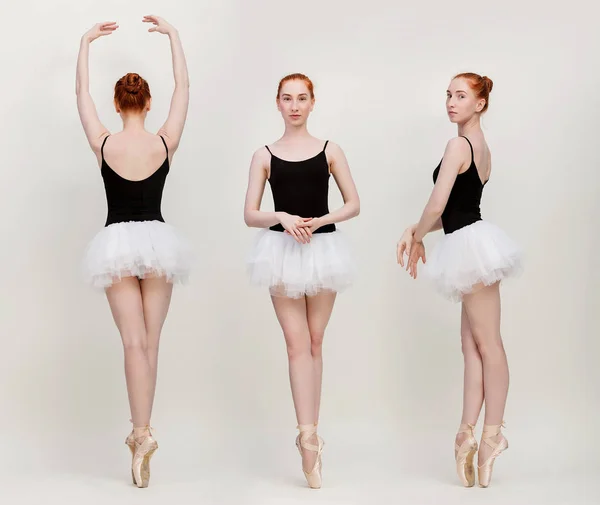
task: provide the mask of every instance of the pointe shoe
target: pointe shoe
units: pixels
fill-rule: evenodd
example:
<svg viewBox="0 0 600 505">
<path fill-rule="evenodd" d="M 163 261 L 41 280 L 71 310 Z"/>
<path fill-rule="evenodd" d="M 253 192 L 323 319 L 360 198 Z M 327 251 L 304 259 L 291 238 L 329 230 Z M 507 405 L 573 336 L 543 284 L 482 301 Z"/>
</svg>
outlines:
<svg viewBox="0 0 600 505">
<path fill-rule="evenodd" d="M 483 464 L 478 466 L 478 472 L 479 486 L 485 488 L 490 484 L 494 462 L 497 457 L 505 450 L 508 448 L 508 441 L 501 433 L 501 428 L 504 427 L 504 422 L 499 425 L 484 425 L 482 436 L 482 443 L 485 443 L 490 446 L 493 450 L 491 455 Z M 490 439 L 499 435 L 502 437 L 499 442 Z"/>
<path fill-rule="evenodd" d="M 318 446 L 307 442 L 307 440 L 316 434 L 316 424 L 312 424 L 310 425 L 300 425 L 297 427 L 300 432 L 296 439 L 296 445 L 302 457 L 302 448 L 312 451 L 317 452 L 317 457 L 314 466 L 310 472 L 306 472 L 303 467 L 302 469 L 308 484 L 311 489 L 320 489 L 322 482 L 322 464 L 321 457 L 324 445 L 324 441 L 317 435 Z"/>
<path fill-rule="evenodd" d="M 475 480 L 475 472 L 473 462 L 474 457 L 478 449 L 478 445 L 473 432 L 475 426 L 471 424 L 461 424 L 459 428 L 458 434 L 465 433 L 468 435 L 459 447 L 459 445 L 455 443 L 455 449 L 456 469 L 459 478 L 465 487 L 470 487 L 474 486 Z"/>
<path fill-rule="evenodd" d="M 158 447 L 157 443 L 152 432 L 152 428 L 147 426 L 142 428 L 134 428 L 134 434 L 133 438 L 134 446 L 132 461 L 132 475 L 134 483 L 138 488 L 144 488 L 148 487 L 150 476 L 150 460 Z M 135 430 L 145 431 L 146 433 L 135 438 Z M 131 434 L 126 441 L 130 440 Z"/>
<path fill-rule="evenodd" d="M 135 451 L 135 440 L 133 428 L 131 432 L 126 438 L 125 443 L 129 448 L 133 459 L 133 458 Z M 133 471 L 133 467 L 131 471 L 132 481 L 135 486 L 136 482 Z"/>
</svg>

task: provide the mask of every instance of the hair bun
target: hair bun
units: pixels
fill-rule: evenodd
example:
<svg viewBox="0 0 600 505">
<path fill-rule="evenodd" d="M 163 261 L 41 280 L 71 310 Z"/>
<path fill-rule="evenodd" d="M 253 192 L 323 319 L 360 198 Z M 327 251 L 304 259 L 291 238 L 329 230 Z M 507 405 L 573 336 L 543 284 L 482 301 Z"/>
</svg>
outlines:
<svg viewBox="0 0 600 505">
<path fill-rule="evenodd" d="M 492 91 L 493 87 L 493 82 L 489 77 L 485 76 L 483 76 L 482 79 L 487 89 L 488 94 Z"/>
<path fill-rule="evenodd" d="M 128 73 L 126 77 L 124 86 L 126 91 L 131 94 L 136 94 L 141 91 L 143 85 L 143 81 L 141 77 L 136 73 Z"/>
</svg>

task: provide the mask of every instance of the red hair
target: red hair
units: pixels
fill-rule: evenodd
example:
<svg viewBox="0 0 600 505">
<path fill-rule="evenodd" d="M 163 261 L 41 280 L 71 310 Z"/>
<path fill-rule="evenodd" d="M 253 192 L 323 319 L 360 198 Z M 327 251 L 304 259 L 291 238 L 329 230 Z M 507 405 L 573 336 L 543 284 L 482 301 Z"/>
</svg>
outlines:
<svg viewBox="0 0 600 505">
<path fill-rule="evenodd" d="M 149 86 L 146 80 L 136 73 L 128 73 L 117 81 L 114 92 L 114 100 L 120 110 L 124 112 L 130 111 L 139 112 L 143 111 L 151 97 Z"/>
<path fill-rule="evenodd" d="M 306 85 L 309 91 L 311 98 L 314 99 L 314 87 L 312 81 L 306 75 L 299 73 L 292 73 L 282 78 L 279 84 L 277 92 L 277 98 L 279 98 L 282 88 L 285 83 L 289 81 L 295 80 L 299 80 L 303 81 Z"/>
<path fill-rule="evenodd" d="M 467 73 L 461 73 L 455 76 L 454 79 L 458 78 L 462 78 L 468 81 L 469 85 L 476 95 L 478 99 L 485 99 L 485 104 L 481 112 L 482 113 L 487 110 L 489 103 L 489 96 L 493 87 L 493 81 L 486 76 L 481 76 L 475 73 L 465 72 Z"/>
</svg>

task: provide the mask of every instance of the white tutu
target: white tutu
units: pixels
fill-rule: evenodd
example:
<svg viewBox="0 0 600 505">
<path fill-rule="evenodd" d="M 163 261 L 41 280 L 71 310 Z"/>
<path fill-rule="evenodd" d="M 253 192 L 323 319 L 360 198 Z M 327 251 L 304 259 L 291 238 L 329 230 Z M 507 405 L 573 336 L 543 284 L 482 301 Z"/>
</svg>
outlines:
<svg viewBox="0 0 600 505">
<path fill-rule="evenodd" d="M 259 232 L 254 246 L 248 258 L 248 268 L 251 284 L 269 287 L 271 294 L 294 298 L 315 295 L 321 291 L 341 292 L 351 285 L 355 270 L 348 243 L 340 231 L 313 234 L 309 244 L 300 244 L 291 235 L 281 232 L 264 229 Z"/>
<path fill-rule="evenodd" d="M 475 285 L 482 283 L 487 286 L 517 274 L 521 271 L 521 252 L 518 246 L 497 226 L 485 221 L 478 221 L 449 234 L 446 234 L 427 257 L 423 270 L 424 276 L 432 281 L 441 294 L 452 301 L 460 301 L 463 294 L 469 293 Z"/>
<path fill-rule="evenodd" d="M 105 288 L 127 276 L 142 278 L 149 276 L 165 276 L 169 282 L 186 282 L 189 273 L 191 260 L 191 250 L 188 244 L 171 225 L 156 220 L 138 222 L 134 221 L 115 223 L 103 228 L 93 239 L 88 246 L 83 260 L 84 278 L 95 287 Z"/>
</svg>

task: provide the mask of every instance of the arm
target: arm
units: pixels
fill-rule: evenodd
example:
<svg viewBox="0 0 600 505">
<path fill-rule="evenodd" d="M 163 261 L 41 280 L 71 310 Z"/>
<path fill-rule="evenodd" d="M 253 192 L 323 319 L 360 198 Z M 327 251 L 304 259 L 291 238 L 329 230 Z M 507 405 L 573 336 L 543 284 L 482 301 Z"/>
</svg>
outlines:
<svg viewBox="0 0 600 505">
<path fill-rule="evenodd" d="M 313 230 L 328 224 L 343 222 L 359 215 L 360 211 L 360 199 L 344 152 L 337 144 L 330 142 L 327 150 L 330 161 L 331 172 L 342 195 L 344 205 L 340 208 L 321 217 L 315 218 L 304 224 L 309 227 Z"/>
<path fill-rule="evenodd" d="M 155 25 L 149 29 L 149 32 L 156 32 L 168 35 L 170 42 L 172 57 L 173 72 L 175 85 L 171 101 L 169 113 L 166 121 L 157 133 L 164 137 L 167 143 L 170 152 L 175 152 L 179 144 L 184 127 L 187 115 L 189 100 L 189 78 L 185 56 L 179 34 L 177 30 L 163 19 L 156 16 L 145 16 L 143 21 Z"/>
<path fill-rule="evenodd" d="M 428 231 L 427 233 L 428 233 L 439 230 L 443 228 L 441 217 L 437 217 L 439 218 L 434 222 L 432 226 Z M 419 223 L 414 223 L 408 227 L 406 231 L 410 232 L 411 236 L 415 234 L 417 227 Z"/>
<path fill-rule="evenodd" d="M 459 137 L 450 140 L 447 145 L 437 180 L 428 202 L 416 227 L 414 234 L 414 242 L 421 242 L 426 234 L 431 231 L 439 220 L 445 208 L 451 191 L 457 176 L 461 170 L 469 160 L 470 152 L 466 143 Z"/>
<path fill-rule="evenodd" d="M 254 153 L 251 161 L 249 178 L 244 208 L 244 221 L 248 227 L 266 228 L 274 225 L 280 222 L 276 212 L 266 212 L 260 210 L 260 203 L 261 203 L 267 178 L 268 157 L 264 147 Z"/>
<path fill-rule="evenodd" d="M 77 106 L 81 122 L 88 141 L 93 151 L 97 154 L 99 153 L 102 140 L 109 132 L 102 124 L 99 119 L 95 105 L 89 91 L 89 46 L 97 37 L 108 35 L 119 27 L 115 23 L 99 23 L 86 32 L 81 39 L 77 63 L 76 78 L 76 86 Z"/>
</svg>

